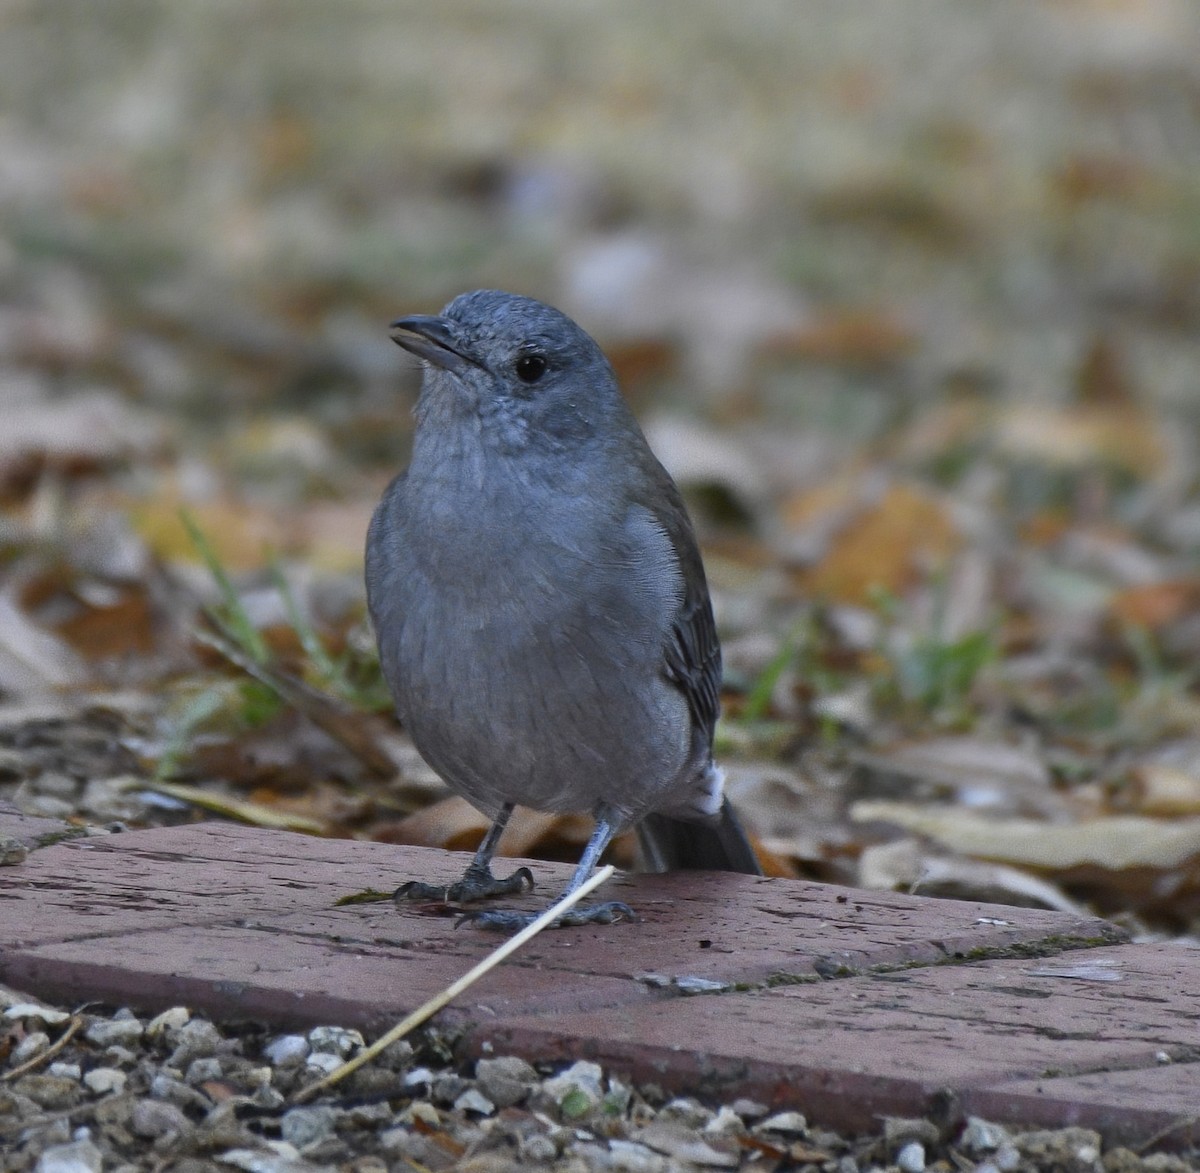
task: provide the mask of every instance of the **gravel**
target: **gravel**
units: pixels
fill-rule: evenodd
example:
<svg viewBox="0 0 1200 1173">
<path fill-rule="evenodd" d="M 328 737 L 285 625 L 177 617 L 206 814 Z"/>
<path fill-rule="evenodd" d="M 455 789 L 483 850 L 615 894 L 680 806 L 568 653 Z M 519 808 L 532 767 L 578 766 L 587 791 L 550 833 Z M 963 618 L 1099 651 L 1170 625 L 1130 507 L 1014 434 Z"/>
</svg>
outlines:
<svg viewBox="0 0 1200 1173">
<path fill-rule="evenodd" d="M 1086 1129 L 1020 1131 L 972 1116 L 948 1134 L 931 1120 L 885 1119 L 873 1136 L 847 1137 L 817 1127 L 797 1110 L 769 1111 L 767 1105 L 743 1098 L 723 1105 L 694 1096 L 667 1097 L 655 1086 L 635 1087 L 591 1061 L 537 1068 L 521 1058 L 496 1054 L 465 1065 L 453 1061 L 451 1043 L 434 1032 L 392 1046 L 321 1099 L 297 1105 L 295 1094 L 365 1045 L 360 1033 L 331 1023 L 302 1033 L 275 1032 L 260 1024 L 221 1025 L 180 1006 L 147 1019 L 128 1009 L 64 1011 L 0 987 L 0 1168 L 5 1173 L 193 1173 L 232 1168 L 258 1173 L 388 1173 L 415 1169 L 502 1173 L 539 1169 L 579 1173 L 686 1173 L 693 1170 L 836 1173 L 1180 1173 L 1197 1166 L 1170 1154 L 1139 1156 L 1126 1149 L 1104 1146 L 1099 1135 Z"/>
</svg>

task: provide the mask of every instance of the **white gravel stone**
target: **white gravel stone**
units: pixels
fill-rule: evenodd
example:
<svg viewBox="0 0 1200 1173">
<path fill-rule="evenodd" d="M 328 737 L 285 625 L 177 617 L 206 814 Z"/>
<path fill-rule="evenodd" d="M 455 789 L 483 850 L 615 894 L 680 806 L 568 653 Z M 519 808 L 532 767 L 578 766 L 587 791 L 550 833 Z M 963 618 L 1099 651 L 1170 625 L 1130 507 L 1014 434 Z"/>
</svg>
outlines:
<svg viewBox="0 0 1200 1173">
<path fill-rule="evenodd" d="M 150 1020 L 146 1028 L 146 1033 L 152 1038 L 156 1038 L 161 1035 L 178 1031 L 190 1021 L 191 1015 L 187 1007 L 177 1006 L 163 1011 Z"/>
<path fill-rule="evenodd" d="M 180 1134 L 192 1128 L 189 1119 L 179 1107 L 163 1100 L 143 1098 L 135 1102 L 130 1117 L 130 1129 L 135 1135 L 152 1140 L 172 1133 Z"/>
<path fill-rule="evenodd" d="M 481 1092 L 499 1108 L 511 1107 L 521 1101 L 538 1082 L 538 1076 L 533 1067 L 522 1059 L 512 1056 L 502 1056 L 490 1059 L 481 1059 L 476 1063 L 475 1075 Z"/>
<path fill-rule="evenodd" d="M 173 1066 L 183 1070 L 196 1058 L 206 1058 L 215 1054 L 223 1043 L 223 1037 L 217 1028 L 206 1019 L 192 1019 L 174 1033 L 172 1040 L 176 1046 L 168 1061 Z"/>
<path fill-rule="evenodd" d="M 973 1155 L 993 1152 L 1009 1139 L 1009 1133 L 1004 1127 L 981 1118 L 972 1116 L 968 1118 L 960 1139 L 960 1145 Z"/>
<path fill-rule="evenodd" d="M 901 1147 L 896 1156 L 896 1165 L 902 1173 L 923 1173 L 926 1162 L 926 1156 L 924 1146 L 917 1141 L 910 1141 Z"/>
<path fill-rule="evenodd" d="M 299 1150 L 332 1134 L 336 1126 L 338 1114 L 335 1109 L 321 1105 L 311 1107 L 297 1107 L 286 1112 L 280 1120 L 280 1132 L 283 1140 Z"/>
<path fill-rule="evenodd" d="M 573 1115 L 580 1115 L 599 1104 L 603 1096 L 602 1084 L 603 1072 L 598 1064 L 580 1060 L 560 1074 L 545 1081 L 542 1086 L 545 1094 L 561 1107 L 565 1103 L 580 1108 Z"/>
<path fill-rule="evenodd" d="M 191 1086 L 195 1086 L 209 1080 L 220 1079 L 223 1073 L 220 1060 L 214 1057 L 195 1059 L 188 1067 L 185 1076 L 185 1082 Z"/>
<path fill-rule="evenodd" d="M 124 1090 L 127 1080 L 127 1074 L 112 1067 L 99 1067 L 93 1069 L 85 1074 L 82 1081 L 87 1088 L 97 1095 L 112 1093 L 120 1094 Z"/>
<path fill-rule="evenodd" d="M 756 1131 L 767 1131 L 798 1135 L 802 1135 L 806 1132 L 808 1127 L 806 1117 L 802 1114 L 791 1110 L 773 1115 L 756 1126 Z"/>
<path fill-rule="evenodd" d="M 48 1035 L 40 1031 L 34 1031 L 24 1037 L 14 1049 L 10 1057 L 10 1063 L 12 1067 L 18 1066 L 42 1052 L 50 1045 L 50 1040 Z"/>
<path fill-rule="evenodd" d="M 1021 1155 L 1017 1148 L 1011 1142 L 1004 1142 L 996 1151 L 993 1161 L 1001 1173 L 1014 1173 L 1021 1164 Z"/>
<path fill-rule="evenodd" d="M 520 1140 L 520 1156 L 528 1162 L 546 1162 L 554 1159 L 557 1154 L 557 1148 L 551 1137 L 543 1133 L 534 1133 Z"/>
<path fill-rule="evenodd" d="M 101 1019 L 90 1024 L 84 1032 L 86 1038 L 97 1046 L 126 1045 L 136 1044 L 142 1039 L 144 1032 L 143 1024 L 136 1018 L 115 1017 L 111 1019 Z"/>
<path fill-rule="evenodd" d="M 744 1132 L 745 1126 L 741 1117 L 729 1105 L 723 1105 L 712 1119 L 705 1124 L 703 1130 L 707 1134 L 719 1135 L 734 1134 Z"/>
<path fill-rule="evenodd" d="M 82 1068 L 78 1063 L 64 1062 L 52 1062 L 47 1068 L 47 1074 L 54 1076 L 69 1079 L 79 1082 L 82 1077 Z"/>
<path fill-rule="evenodd" d="M 47 1007 L 43 1007 L 33 1003 L 24 1002 L 12 1005 L 5 1010 L 4 1017 L 10 1020 L 39 1020 L 48 1025 L 58 1025 L 71 1017 L 68 1013 Z"/>
<path fill-rule="evenodd" d="M 318 1072 L 322 1075 L 328 1075 L 342 1065 L 342 1060 L 337 1054 L 326 1052 L 317 1052 L 309 1055 L 306 1061 L 307 1068 Z"/>
<path fill-rule="evenodd" d="M 354 1051 L 364 1046 L 364 1038 L 359 1031 L 333 1026 L 318 1026 L 309 1031 L 308 1040 L 311 1049 L 316 1052 L 329 1052 L 345 1059 Z"/>
<path fill-rule="evenodd" d="M 43 1151 L 34 1167 L 35 1173 L 100 1173 L 103 1162 L 101 1151 L 89 1140 L 82 1140 L 68 1144 L 53 1146 Z"/>
<path fill-rule="evenodd" d="M 637 1142 L 615 1139 L 609 1141 L 609 1150 L 607 1154 L 600 1154 L 603 1167 L 624 1173 L 666 1173 L 668 1166 L 667 1158 L 655 1152 L 646 1146 Z"/>
<path fill-rule="evenodd" d="M 484 1116 L 491 1116 L 496 1110 L 496 1105 L 476 1088 L 472 1087 L 463 1092 L 454 1102 L 454 1108 L 460 1111 L 469 1112 Z"/>
<path fill-rule="evenodd" d="M 428 1087 L 433 1083 L 434 1075 L 428 1067 L 418 1067 L 408 1072 L 404 1077 L 402 1082 L 404 1089 L 411 1089 L 423 1086 Z"/>
<path fill-rule="evenodd" d="M 295 1066 L 304 1062 L 309 1053 L 309 1043 L 305 1037 L 298 1035 L 283 1035 L 271 1041 L 264 1049 L 263 1054 L 273 1065 L 284 1067 Z"/>
<path fill-rule="evenodd" d="M 677 1120 L 691 1126 L 698 1126 L 708 1123 L 714 1114 L 697 1100 L 691 1097 L 678 1097 L 667 1102 L 660 1110 L 660 1118 L 668 1120 Z"/>
<path fill-rule="evenodd" d="M 739 1098 L 729 1106 L 744 1120 L 754 1120 L 759 1119 L 767 1115 L 768 1109 L 766 1105 L 748 1098 Z"/>
<path fill-rule="evenodd" d="M 280 1143 L 269 1148 L 257 1149 L 232 1149 L 218 1155 L 217 1160 L 222 1164 L 243 1170 L 247 1173 L 316 1173 L 328 1167 L 314 1165 L 302 1159 L 289 1144 Z"/>
</svg>

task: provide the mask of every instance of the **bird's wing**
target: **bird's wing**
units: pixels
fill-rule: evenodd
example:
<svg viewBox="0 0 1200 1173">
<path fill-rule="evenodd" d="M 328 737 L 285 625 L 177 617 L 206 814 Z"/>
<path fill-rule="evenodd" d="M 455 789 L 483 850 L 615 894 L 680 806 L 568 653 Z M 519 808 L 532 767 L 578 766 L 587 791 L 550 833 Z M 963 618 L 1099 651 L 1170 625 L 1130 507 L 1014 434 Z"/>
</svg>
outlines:
<svg viewBox="0 0 1200 1173">
<path fill-rule="evenodd" d="M 666 531 L 678 558 L 684 583 L 684 594 L 664 644 L 664 673 L 685 695 L 694 722 L 710 745 L 719 712 L 722 669 L 721 655 L 711 603 L 699 550 L 678 489 L 665 470 L 661 470 L 661 480 L 657 488 L 673 507 L 659 514 L 658 519 Z"/>
</svg>

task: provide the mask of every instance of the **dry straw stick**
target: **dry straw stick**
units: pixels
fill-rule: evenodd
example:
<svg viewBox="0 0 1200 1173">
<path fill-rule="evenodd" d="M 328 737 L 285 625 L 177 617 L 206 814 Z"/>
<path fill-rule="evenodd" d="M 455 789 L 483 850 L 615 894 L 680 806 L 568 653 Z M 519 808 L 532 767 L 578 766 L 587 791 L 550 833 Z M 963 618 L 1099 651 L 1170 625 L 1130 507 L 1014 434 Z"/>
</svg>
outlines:
<svg viewBox="0 0 1200 1173">
<path fill-rule="evenodd" d="M 413 1012 L 366 1049 L 319 1080 L 301 1089 L 294 1098 L 297 1103 L 305 1102 L 321 1091 L 334 1085 L 381 1053 L 384 1049 L 423 1023 L 554 921 L 613 875 L 615 870 L 612 865 L 606 865 L 593 874 L 581 887 L 564 897 L 530 924 L 500 946 L 465 974 Z"/>
</svg>

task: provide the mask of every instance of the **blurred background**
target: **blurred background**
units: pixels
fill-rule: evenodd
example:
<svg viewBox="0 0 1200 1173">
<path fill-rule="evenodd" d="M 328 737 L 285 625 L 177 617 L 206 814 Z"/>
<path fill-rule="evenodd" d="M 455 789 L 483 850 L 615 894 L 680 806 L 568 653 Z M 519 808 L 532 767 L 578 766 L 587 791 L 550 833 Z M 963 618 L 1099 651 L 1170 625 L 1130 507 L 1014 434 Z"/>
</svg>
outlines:
<svg viewBox="0 0 1200 1173">
<path fill-rule="evenodd" d="M 483 830 L 478 816 L 443 793 L 389 717 L 363 613 L 361 550 L 370 509 L 406 457 L 418 371 L 387 339 L 387 322 L 484 285 L 536 295 L 577 318 L 605 347 L 657 451 L 685 489 L 702 537 L 726 652 L 725 714 L 718 741 L 733 792 L 775 873 L 1059 908 L 1086 904 L 1146 932 L 1191 933 L 1200 914 L 1200 432 L 1200 9 L 1188 0 L 771 2 L 445 3 L 1 0 L 0 42 L 0 801 L 97 829 L 223 816 L 321 833 L 470 848 Z M 505 842 L 512 852 L 572 858 L 588 821 L 527 815 Z"/>
</svg>

